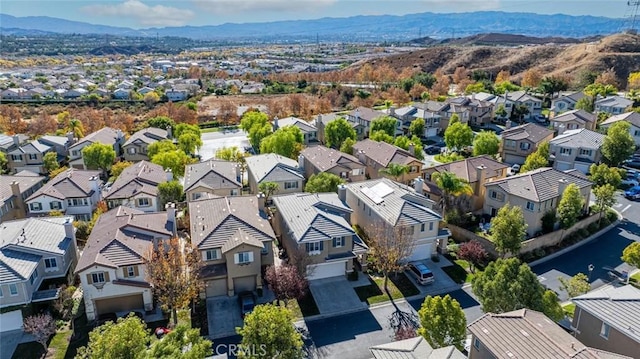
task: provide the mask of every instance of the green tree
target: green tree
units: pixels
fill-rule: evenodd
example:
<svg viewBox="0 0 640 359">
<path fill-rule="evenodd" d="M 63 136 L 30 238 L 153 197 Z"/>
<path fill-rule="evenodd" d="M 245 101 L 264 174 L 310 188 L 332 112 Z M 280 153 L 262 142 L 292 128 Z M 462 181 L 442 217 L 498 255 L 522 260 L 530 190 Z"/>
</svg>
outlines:
<svg viewBox="0 0 640 359">
<path fill-rule="evenodd" d="M 304 137 L 300 129 L 295 126 L 288 126 L 280 128 L 270 135 L 262 139 L 260 146 L 260 153 L 275 153 L 290 158 L 297 159 L 302 147 L 304 141 Z"/>
<path fill-rule="evenodd" d="M 68 123 L 68 131 L 73 133 L 75 138 L 81 139 L 80 138 L 84 137 L 84 129 L 83 124 L 80 120 L 76 119 L 70 119 Z"/>
<path fill-rule="evenodd" d="M 521 243 L 526 237 L 526 230 L 528 226 L 525 221 L 521 206 L 510 206 L 508 203 L 499 209 L 497 214 L 491 221 L 491 234 L 492 240 L 495 245 L 496 249 L 503 257 L 508 253 L 517 255 L 521 247 Z"/>
<path fill-rule="evenodd" d="M 158 116 L 147 120 L 147 122 L 146 123 L 148 127 L 152 127 L 159 128 L 166 130 L 170 127 L 175 130 L 176 125 L 174 120 L 168 117 L 164 116 Z"/>
<path fill-rule="evenodd" d="M 476 82 L 466 86 L 465 91 L 464 89 L 465 94 L 470 94 L 475 93 L 486 92 L 486 89 L 483 82 Z"/>
<path fill-rule="evenodd" d="M 180 150 L 172 150 L 174 151 L 162 152 L 157 154 L 152 157 L 151 162 L 160 165 L 165 169 L 171 169 L 174 175 L 178 177 L 183 177 L 186 165 L 192 162 L 192 159 L 184 151 Z"/>
<path fill-rule="evenodd" d="M 630 127 L 630 123 L 625 121 L 618 121 L 611 125 L 608 130 L 601 148 L 604 159 L 607 164 L 612 167 L 618 167 L 635 152 L 635 143 L 629 132 Z"/>
<path fill-rule="evenodd" d="M 381 117 L 374 119 L 371 123 L 370 131 L 370 135 L 378 131 L 382 130 L 391 137 L 395 137 L 396 131 L 398 125 L 398 121 L 394 118 L 389 116 L 381 116 Z"/>
<path fill-rule="evenodd" d="M 423 146 L 420 140 L 417 136 L 413 136 L 411 139 L 406 136 L 399 136 L 395 138 L 393 143 L 394 145 L 403 149 L 411 152 L 411 146 L 413 146 L 413 156 L 419 160 L 423 160 L 424 158 Z"/>
<path fill-rule="evenodd" d="M 356 142 L 356 141 L 350 138 L 347 138 L 342 144 L 340 147 L 340 151 L 344 153 L 351 154 L 353 154 L 353 146 Z"/>
<path fill-rule="evenodd" d="M 106 174 L 109 170 L 113 164 L 116 156 L 116 152 L 111 145 L 96 142 L 84 147 L 82 150 L 82 154 L 85 166 L 90 169 L 100 169 Z"/>
<path fill-rule="evenodd" d="M 593 98 L 586 96 L 577 101 L 574 108 L 578 110 L 581 109 L 588 112 L 593 112 L 594 110 L 594 103 Z"/>
<path fill-rule="evenodd" d="M 572 183 L 566 187 L 558 204 L 557 210 L 557 215 L 560 226 L 564 229 L 572 227 L 578 220 L 583 211 L 585 201 L 581 193 L 579 188 L 576 184 Z"/>
<path fill-rule="evenodd" d="M 409 131 L 411 135 L 419 137 L 424 137 L 425 131 L 425 120 L 421 118 L 417 118 L 411 122 L 409 127 Z"/>
<path fill-rule="evenodd" d="M 224 147 L 217 150 L 215 154 L 215 158 L 216 158 L 228 161 L 235 162 L 239 165 L 241 170 L 241 173 L 243 176 L 247 166 L 246 163 L 246 159 L 249 155 L 248 153 L 240 150 L 235 145 L 230 147 Z"/>
<path fill-rule="evenodd" d="M 500 104 L 496 110 L 495 113 L 495 115 L 501 118 L 506 118 L 507 114 L 508 114 L 505 108 L 504 104 Z"/>
<path fill-rule="evenodd" d="M 7 172 L 8 166 L 8 161 L 6 156 L 4 152 L 0 152 L 0 174 L 3 174 Z"/>
<path fill-rule="evenodd" d="M 448 294 L 444 297 L 438 296 L 427 296 L 418 312 L 421 327 L 418 330 L 418 334 L 425 338 L 428 343 L 434 348 L 440 348 L 451 345 L 456 346 L 459 350 L 463 350 L 466 337 L 466 317 L 458 301 L 451 298 Z"/>
<path fill-rule="evenodd" d="M 246 348 L 255 348 L 255 350 L 240 353 L 242 358 L 254 359 L 271 358 L 276 358 L 295 359 L 303 357 L 303 343 L 301 335 L 295 328 L 292 322 L 293 317 L 289 309 L 281 306 L 276 306 L 271 304 L 257 305 L 253 311 L 246 316 L 244 320 L 244 326 L 236 328 L 236 332 L 242 336 L 242 346 Z"/>
<path fill-rule="evenodd" d="M 393 163 L 389 163 L 387 167 L 383 169 L 379 170 L 379 173 L 393 177 L 395 181 L 399 181 L 402 176 L 409 172 L 409 166 L 395 163 L 391 162 Z"/>
<path fill-rule="evenodd" d="M 370 135 L 369 139 L 373 141 L 381 142 L 385 142 L 391 144 L 395 143 L 394 142 L 394 137 L 389 135 L 388 134 L 388 133 L 383 130 L 377 130 L 379 131 L 372 132 Z"/>
<path fill-rule="evenodd" d="M 119 177 L 124 170 L 134 164 L 132 163 L 134 162 L 126 161 L 121 161 L 117 162 L 112 166 L 110 171 L 111 177 L 114 181 Z"/>
<path fill-rule="evenodd" d="M 305 186 L 305 192 L 313 193 L 324 192 L 337 192 L 339 184 L 340 185 L 346 182 L 343 179 L 336 175 L 332 173 L 326 172 L 320 172 L 322 173 L 315 174 L 310 177 Z"/>
<path fill-rule="evenodd" d="M 272 195 L 273 195 L 279 190 L 279 186 L 277 183 L 273 182 L 266 181 L 259 184 L 258 187 L 259 191 L 265 195 L 265 202 L 268 202 Z"/>
<path fill-rule="evenodd" d="M 163 141 L 158 141 L 153 143 L 148 146 L 147 150 L 147 154 L 149 158 L 153 158 L 156 154 L 165 152 L 169 152 L 177 150 L 177 148 L 173 141 L 169 140 L 161 140 Z"/>
<path fill-rule="evenodd" d="M 500 145 L 500 140 L 497 135 L 493 132 L 489 131 L 481 131 L 475 138 L 473 141 L 473 156 L 487 155 L 494 156 L 494 157 L 498 154 Z"/>
<path fill-rule="evenodd" d="M 252 145 L 254 149 L 259 150 L 262 139 L 268 136 L 272 133 L 272 128 L 267 115 L 258 111 L 249 111 L 244 114 L 240 123 L 240 128 L 247 132 L 250 144 Z"/>
<path fill-rule="evenodd" d="M 624 249 L 622 255 L 621 259 L 626 263 L 637 268 L 640 268 L 640 242 L 633 242 Z"/>
<path fill-rule="evenodd" d="M 195 328 L 192 329 L 184 325 L 179 325 L 166 335 L 160 340 L 153 341 L 147 355 L 147 359 L 199 359 L 208 357 L 213 354 L 212 346 L 212 342 L 199 335 L 199 329 Z"/>
<path fill-rule="evenodd" d="M 593 182 L 593 186 L 594 188 L 609 184 L 615 188 L 617 188 L 621 185 L 622 179 L 621 171 L 617 168 L 608 166 L 603 163 L 598 165 L 592 164 L 589 169 L 590 177 L 589 175 L 589 180 Z"/>
<path fill-rule="evenodd" d="M 158 102 L 159 102 L 160 98 L 158 94 L 156 92 L 152 91 L 147 93 L 146 93 L 143 98 L 144 103 L 148 106 L 151 107 Z"/>
<path fill-rule="evenodd" d="M 501 95 L 507 92 L 512 92 L 521 90 L 521 87 L 514 84 L 509 81 L 505 81 L 498 83 L 494 88 L 494 93 L 497 94 Z"/>
<path fill-rule="evenodd" d="M 176 125 L 173 131 L 174 138 L 178 138 L 185 134 L 190 133 L 194 135 L 198 138 L 202 137 L 201 136 L 201 132 L 200 128 L 196 125 L 192 125 L 184 123 L 181 123 Z"/>
<path fill-rule="evenodd" d="M 65 166 L 59 168 L 55 170 L 54 170 L 49 173 L 49 178 L 53 179 L 54 178 L 64 172 L 68 170 L 69 168 Z"/>
<path fill-rule="evenodd" d="M 176 203 L 182 201 L 184 196 L 183 187 L 181 183 L 176 180 L 172 180 L 174 181 L 163 182 L 158 185 L 158 196 L 160 200 L 162 206 L 168 203 Z"/>
<path fill-rule="evenodd" d="M 572 298 L 586 293 L 590 291 L 591 287 L 589 280 L 586 274 L 582 273 L 579 273 L 568 279 L 562 277 L 558 277 L 560 284 L 560 289 L 566 292 L 570 298 Z"/>
<path fill-rule="evenodd" d="M 89 341 L 86 347 L 81 347 L 78 351 L 75 359 L 143 359 L 146 355 L 147 344 L 149 343 L 149 335 L 144 323 L 138 318 L 132 315 L 126 318 L 119 318 L 116 324 L 110 321 L 103 325 L 96 328 L 89 333 Z"/>
<path fill-rule="evenodd" d="M 595 209 L 599 214 L 598 226 L 602 218 L 602 214 L 612 207 L 617 202 L 615 197 L 615 193 L 616 189 L 610 184 L 607 184 L 593 188 L 593 192 L 596 200 L 594 205 Z"/>
<path fill-rule="evenodd" d="M 449 125 L 445 131 L 444 136 L 444 140 L 448 148 L 454 151 L 459 151 L 467 147 L 472 145 L 474 136 L 472 129 L 466 124 L 459 122 L 454 123 Z"/>
<path fill-rule="evenodd" d="M 545 293 L 545 289 L 527 264 L 521 263 L 519 259 L 515 258 L 504 259 L 500 258 L 488 265 L 485 270 L 476 274 L 472 280 L 472 290 L 480 302 L 484 312 L 503 313 L 524 308 L 540 311 L 550 316 L 557 318 L 559 304 L 557 300 L 553 302 L 553 296 Z"/>
<path fill-rule="evenodd" d="M 189 132 L 181 134 L 178 138 L 178 148 L 185 152 L 186 154 L 193 155 L 197 149 L 201 147 L 203 143 L 200 137 L 193 133 Z"/>
<path fill-rule="evenodd" d="M 550 290 L 545 290 L 542 299 L 542 310 L 546 316 L 553 320 L 557 322 L 563 319 L 565 316 L 564 312 L 560 304 L 559 299 L 557 295 L 554 291 Z"/>
<path fill-rule="evenodd" d="M 350 139 L 354 141 L 356 140 L 356 131 L 347 120 L 342 117 L 328 123 L 325 128 L 325 143 L 327 147 L 331 147 L 337 149 L 341 147 L 345 140 Z"/>
<path fill-rule="evenodd" d="M 48 173 L 57 169 L 60 168 L 59 162 L 57 157 L 58 157 L 56 152 L 52 151 L 53 152 L 48 152 L 44 155 L 43 160 L 43 164 L 44 170 Z"/>
<path fill-rule="evenodd" d="M 548 160 L 550 155 L 549 150 L 549 142 L 544 142 L 538 146 L 535 151 L 528 155 L 521 169 L 521 173 L 523 173 L 531 171 L 548 166 Z"/>
<path fill-rule="evenodd" d="M 612 85 L 607 85 L 599 83 L 594 83 L 585 87 L 583 91 L 585 94 L 593 98 L 597 96 L 606 97 L 610 95 L 614 95 L 619 91 Z"/>
<path fill-rule="evenodd" d="M 433 173 L 432 178 L 435 183 L 443 192 L 443 217 L 446 218 L 447 213 L 451 207 L 451 201 L 453 197 L 464 195 L 469 195 L 473 194 L 473 190 L 469 184 L 463 179 L 458 177 L 452 172 L 445 171 L 443 172 L 437 172 Z"/>
</svg>

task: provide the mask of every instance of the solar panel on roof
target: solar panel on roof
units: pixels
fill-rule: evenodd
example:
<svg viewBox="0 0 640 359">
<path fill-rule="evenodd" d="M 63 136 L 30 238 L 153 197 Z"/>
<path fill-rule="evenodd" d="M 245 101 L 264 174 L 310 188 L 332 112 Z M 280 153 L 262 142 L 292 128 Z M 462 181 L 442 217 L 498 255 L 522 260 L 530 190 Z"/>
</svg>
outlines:
<svg viewBox="0 0 640 359">
<path fill-rule="evenodd" d="M 381 198 L 383 198 L 392 193 L 393 193 L 393 189 L 386 184 L 382 182 L 381 182 L 376 185 L 370 188 L 371 191 Z"/>
<path fill-rule="evenodd" d="M 363 194 L 364 194 L 376 204 L 378 204 L 382 203 L 383 199 L 376 194 L 371 188 L 365 187 L 361 190 Z"/>
</svg>

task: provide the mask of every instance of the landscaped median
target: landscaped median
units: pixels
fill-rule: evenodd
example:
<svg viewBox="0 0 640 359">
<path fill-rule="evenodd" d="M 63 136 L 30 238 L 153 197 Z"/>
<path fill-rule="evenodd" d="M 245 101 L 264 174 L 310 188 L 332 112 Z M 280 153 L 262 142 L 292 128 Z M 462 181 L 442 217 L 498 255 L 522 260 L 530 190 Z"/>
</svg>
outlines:
<svg viewBox="0 0 640 359">
<path fill-rule="evenodd" d="M 387 285 L 388 293 L 385 291 L 384 286 L 385 279 L 382 275 L 371 274 L 370 279 L 371 284 L 369 285 L 354 288 L 361 301 L 366 302 L 370 305 L 411 296 L 419 294 L 420 292 L 406 276 L 405 273 L 393 273 L 389 275 L 389 279 Z"/>
</svg>

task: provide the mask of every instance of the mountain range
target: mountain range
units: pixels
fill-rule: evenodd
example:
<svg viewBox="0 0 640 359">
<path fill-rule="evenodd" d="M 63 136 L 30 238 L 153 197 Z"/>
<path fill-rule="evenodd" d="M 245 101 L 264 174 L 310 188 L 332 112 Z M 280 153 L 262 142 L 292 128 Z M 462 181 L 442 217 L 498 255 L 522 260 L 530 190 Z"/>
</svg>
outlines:
<svg viewBox="0 0 640 359">
<path fill-rule="evenodd" d="M 625 24 L 623 19 L 589 16 L 573 16 L 561 14 L 547 15 L 528 13 L 484 11 L 478 12 L 439 14 L 429 12 L 399 16 L 387 15 L 365 16 L 357 16 L 342 18 L 324 18 L 312 20 L 299 20 L 258 23 L 228 23 L 212 26 L 189 26 L 136 29 L 94 24 L 42 16 L 18 17 L 0 13 L 0 30 L 1 34 L 33 35 L 45 33 L 80 34 L 104 34 L 141 37 L 150 36 L 169 36 L 205 40 L 251 40 L 262 41 L 266 40 L 293 41 L 297 40 L 348 41 L 402 41 L 427 36 L 434 38 L 452 38 L 490 32 L 495 33 L 518 34 L 541 37 L 551 36 L 570 37 L 582 37 L 611 34 L 620 31 Z"/>
</svg>

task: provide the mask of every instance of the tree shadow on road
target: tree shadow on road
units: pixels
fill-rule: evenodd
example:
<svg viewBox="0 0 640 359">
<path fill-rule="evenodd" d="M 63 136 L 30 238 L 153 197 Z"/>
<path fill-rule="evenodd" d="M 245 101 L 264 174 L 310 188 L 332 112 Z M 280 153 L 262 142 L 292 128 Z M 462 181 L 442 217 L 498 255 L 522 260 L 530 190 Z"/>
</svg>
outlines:
<svg viewBox="0 0 640 359">
<path fill-rule="evenodd" d="M 393 313 L 389 316 L 389 326 L 392 330 L 394 334 L 394 340 L 401 340 L 411 338 L 417 336 L 416 332 L 419 327 L 419 319 L 417 315 L 413 312 L 408 312 L 401 310 L 395 302 L 392 299 L 391 302 L 395 309 Z"/>
</svg>

